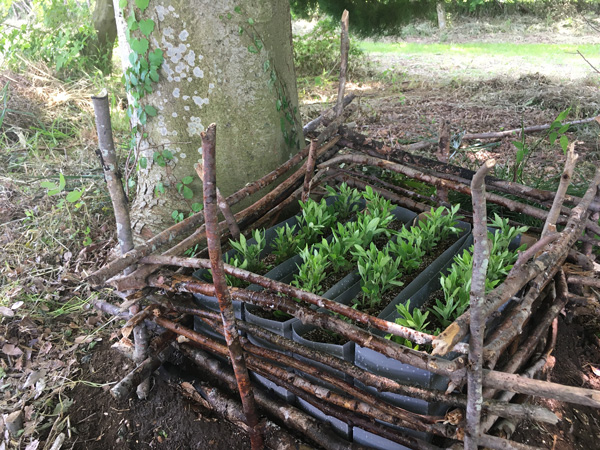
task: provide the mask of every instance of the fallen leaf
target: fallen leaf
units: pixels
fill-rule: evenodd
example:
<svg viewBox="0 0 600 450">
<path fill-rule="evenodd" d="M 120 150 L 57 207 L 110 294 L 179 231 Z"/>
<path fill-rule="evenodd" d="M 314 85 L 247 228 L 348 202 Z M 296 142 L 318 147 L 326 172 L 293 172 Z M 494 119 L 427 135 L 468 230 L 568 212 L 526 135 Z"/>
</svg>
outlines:
<svg viewBox="0 0 600 450">
<path fill-rule="evenodd" d="M 46 372 L 43 368 L 42 370 L 31 372 L 23 386 L 23 389 L 33 386 L 42 378 L 46 375 Z"/>
<path fill-rule="evenodd" d="M 92 341 L 93 339 L 93 337 L 88 335 L 81 335 L 83 336 L 79 336 L 73 341 L 77 344 L 87 343 Z"/>
<path fill-rule="evenodd" d="M 0 315 L 7 317 L 14 317 L 15 314 L 13 310 L 9 308 L 2 306 L 0 306 Z"/>
<path fill-rule="evenodd" d="M 3 353 L 9 356 L 19 356 L 23 354 L 23 351 L 16 346 L 12 344 L 5 344 L 2 349 Z"/>
<path fill-rule="evenodd" d="M 25 450 L 37 450 L 39 446 L 40 441 L 36 439 L 36 440 L 33 441 L 26 446 Z"/>
<path fill-rule="evenodd" d="M 24 303 L 23 301 L 18 301 L 11 305 L 11 309 L 14 310 L 15 310 L 21 307 Z"/>
</svg>

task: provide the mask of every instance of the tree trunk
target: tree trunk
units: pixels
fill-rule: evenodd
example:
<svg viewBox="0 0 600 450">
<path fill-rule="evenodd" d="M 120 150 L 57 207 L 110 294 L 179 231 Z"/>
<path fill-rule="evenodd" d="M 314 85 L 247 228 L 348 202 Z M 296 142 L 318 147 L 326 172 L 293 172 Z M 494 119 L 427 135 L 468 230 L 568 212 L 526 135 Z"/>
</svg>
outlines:
<svg viewBox="0 0 600 450">
<path fill-rule="evenodd" d="M 438 21 L 438 26 L 440 30 L 445 30 L 446 28 L 446 15 L 445 6 L 443 1 L 438 1 L 436 6 Z"/>
<path fill-rule="evenodd" d="M 96 31 L 97 41 L 92 43 L 92 49 L 87 49 L 94 54 L 100 65 L 99 67 L 105 75 L 110 74 L 112 70 L 112 57 L 115 40 L 117 36 L 117 28 L 115 18 L 114 8 L 112 0 L 96 0 L 96 5 L 92 17 L 94 27 Z"/>
<path fill-rule="evenodd" d="M 217 123 L 217 184 L 223 195 L 227 196 L 282 164 L 303 146 L 292 50 L 289 2 L 246 0 L 167 2 L 163 0 L 150 0 L 147 9 L 140 11 L 138 3 L 131 0 L 123 11 L 118 8 L 119 0 L 113 0 L 116 8 L 121 57 L 125 73 L 130 66 L 131 39 L 144 39 L 140 25 L 150 18 L 155 24 L 148 37 L 150 53 L 158 49 L 163 50 L 164 60 L 158 72 L 159 80 L 151 83 L 151 90 L 139 102 L 142 108 L 150 106 L 156 109 L 156 116 L 148 116 L 146 125 L 140 125 L 134 113 L 132 125 L 137 125 L 137 150 L 140 163 L 136 198 L 132 208 L 132 224 L 135 234 L 146 239 L 173 223 L 172 213 L 176 210 L 187 215 L 194 203 L 202 203 L 201 183 L 195 175 L 194 164 L 202 159 L 200 134 L 212 122 Z M 133 10 L 140 27 L 127 25 L 126 20 Z"/>
</svg>

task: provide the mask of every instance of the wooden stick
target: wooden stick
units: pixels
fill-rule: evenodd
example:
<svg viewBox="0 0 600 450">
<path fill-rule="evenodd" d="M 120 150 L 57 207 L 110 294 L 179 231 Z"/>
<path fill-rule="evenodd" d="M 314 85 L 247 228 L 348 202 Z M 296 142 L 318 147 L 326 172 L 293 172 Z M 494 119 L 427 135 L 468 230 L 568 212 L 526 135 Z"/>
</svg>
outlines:
<svg viewBox="0 0 600 450">
<path fill-rule="evenodd" d="M 498 139 L 510 136 L 518 137 L 523 132 L 528 133 L 549 130 L 553 124 L 545 124 L 543 125 L 538 125 L 521 128 L 507 130 L 499 132 L 477 133 L 467 133 L 462 138 L 463 140 L 486 139 Z M 576 125 L 590 123 L 598 120 L 596 117 L 582 119 L 568 122 L 564 122 L 563 125 Z"/>
<path fill-rule="evenodd" d="M 473 232 L 474 240 L 473 263 L 470 297 L 470 306 L 471 312 L 469 350 L 467 372 L 468 391 L 466 417 L 467 422 L 465 438 L 465 450 L 477 450 L 480 432 L 480 421 L 482 405 L 482 378 L 483 356 L 483 342 L 485 330 L 485 318 L 482 311 L 485 298 L 485 284 L 490 252 L 488 237 L 484 178 L 496 164 L 495 159 L 485 161 L 473 178 L 471 184 L 473 211 Z"/>
<path fill-rule="evenodd" d="M 306 137 L 306 135 L 313 132 L 325 121 L 327 117 L 331 117 L 335 113 L 333 109 L 329 109 L 323 112 L 322 112 L 320 116 L 304 125 L 303 129 L 303 133 Z M 343 104 L 344 108 L 350 104 L 356 96 L 352 92 L 351 94 L 346 95 L 343 100 Z"/>
<path fill-rule="evenodd" d="M 222 195 L 217 186 L 216 189 L 217 202 L 219 207 L 224 217 L 229 228 L 233 240 L 238 240 L 240 236 L 240 230 L 235 218 L 226 199 Z M 203 174 L 203 167 L 202 163 L 197 163 L 194 167 L 199 178 L 202 180 Z"/>
<path fill-rule="evenodd" d="M 441 120 L 439 132 L 438 150 L 436 154 L 437 160 L 446 163 L 448 162 L 450 143 L 450 125 L 449 121 L 445 120 Z M 445 189 L 438 189 L 438 195 L 444 202 L 448 202 L 448 191 Z"/>
<path fill-rule="evenodd" d="M 567 278 L 568 283 L 576 285 L 588 286 L 600 289 L 600 279 L 591 277 L 577 276 L 573 275 L 569 275 Z"/>
<path fill-rule="evenodd" d="M 344 107 L 343 103 L 348 63 L 349 41 L 349 12 L 344 9 L 342 16 L 340 26 L 341 24 L 341 33 L 340 56 L 341 61 L 340 66 L 340 71 L 338 92 L 337 101 L 335 108 L 335 116 L 339 117 L 342 113 Z"/>
<path fill-rule="evenodd" d="M 533 305 L 540 296 L 541 292 L 547 285 L 550 290 L 553 284 L 549 284 L 561 266 L 557 265 L 545 272 L 537 276 L 530 284 L 528 291 L 518 306 L 515 307 L 500 326 L 489 336 L 488 343 L 485 347 L 484 352 L 484 357 L 487 368 L 493 368 L 500 357 L 513 340 L 522 333 L 523 328 L 531 316 Z M 516 372 L 516 370 L 510 373 Z"/>
<path fill-rule="evenodd" d="M 556 223 L 560 214 L 560 210 L 563 204 L 568 187 L 570 185 L 574 169 L 579 155 L 574 152 L 576 142 L 572 142 L 569 146 L 566 157 L 567 157 L 557 192 L 552 206 L 550 210 L 542 231 L 542 238 L 548 234 L 556 232 Z"/>
<path fill-rule="evenodd" d="M 600 391 L 592 389 L 579 388 L 540 380 L 533 380 L 526 377 L 507 373 L 487 370 L 484 369 L 483 386 L 510 391 L 517 393 L 553 399 L 558 401 L 600 408 Z"/>
<path fill-rule="evenodd" d="M 129 212 L 128 201 L 125 195 L 115 148 L 113 140 L 107 91 L 105 89 L 97 96 L 92 96 L 92 101 L 94 109 L 99 148 L 99 156 L 112 203 L 117 227 L 117 237 L 122 256 L 134 248 L 133 237 Z"/>
<path fill-rule="evenodd" d="M 542 319 L 530 334 L 526 341 L 526 345 L 522 345 L 515 355 L 502 368 L 503 372 L 511 373 L 515 373 L 530 359 L 542 337 L 548 333 L 548 329 L 553 324 L 557 317 L 568 301 L 568 289 L 562 269 L 555 278 L 556 290 L 556 297 L 554 302 L 543 316 Z M 493 414 L 489 414 L 482 426 L 482 431 L 485 432 L 490 429 L 498 417 Z M 503 392 L 500 398 L 505 401 L 509 402 L 516 393 L 511 392 Z M 495 396 L 499 390 L 495 389 L 486 389 L 484 395 L 491 396 Z M 554 347 L 551 340 L 546 353 L 548 355 Z M 553 333 L 554 341 L 555 337 Z"/>
<path fill-rule="evenodd" d="M 250 429 L 251 446 L 253 450 L 261 450 L 263 446 L 263 437 L 261 432 L 253 394 L 248 373 L 235 323 L 235 317 L 231 299 L 223 270 L 223 264 L 217 218 L 216 169 L 215 147 L 216 143 L 216 124 L 210 124 L 206 132 L 201 133 L 202 143 L 204 168 L 203 177 L 203 187 L 204 207 L 206 218 L 206 233 L 210 258 L 215 293 L 218 300 L 223 322 L 224 333 L 238 386 L 246 422 Z"/>
<path fill-rule="evenodd" d="M 125 194 L 113 139 L 110 116 L 110 111 L 107 93 L 104 89 L 99 96 L 93 96 L 92 101 L 94 108 L 98 138 L 100 159 L 113 207 L 117 227 L 117 238 L 122 256 L 134 248 L 134 243 L 129 211 L 128 201 Z M 141 364 L 147 357 L 149 335 L 142 320 L 134 329 L 134 335 L 135 349 L 134 353 L 135 363 Z M 149 378 L 138 385 L 138 396 L 141 400 L 146 398 L 150 388 Z M 133 306 L 129 311 L 133 314 L 138 312 L 138 306 Z M 130 273 L 134 269 L 130 267 L 125 271 Z"/>
<path fill-rule="evenodd" d="M 317 156 L 317 140 L 311 140 L 309 153 L 306 165 L 306 170 L 304 178 L 302 197 L 302 201 L 305 202 L 309 199 L 311 182 L 314 172 Z"/>
</svg>

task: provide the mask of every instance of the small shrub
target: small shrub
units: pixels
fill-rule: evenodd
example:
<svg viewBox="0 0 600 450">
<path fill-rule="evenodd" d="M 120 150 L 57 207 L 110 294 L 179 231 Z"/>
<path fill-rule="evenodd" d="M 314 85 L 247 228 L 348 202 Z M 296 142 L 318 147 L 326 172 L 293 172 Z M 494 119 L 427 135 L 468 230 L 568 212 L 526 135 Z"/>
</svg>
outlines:
<svg viewBox="0 0 600 450">
<path fill-rule="evenodd" d="M 294 56 L 297 76 L 328 76 L 338 70 L 340 63 L 340 33 L 339 28 L 332 20 L 320 20 L 312 31 L 304 35 L 294 35 Z M 351 38 L 348 59 L 348 74 L 352 76 L 363 75 L 367 66 L 367 61 L 363 51 L 359 48 L 357 42 Z"/>
</svg>

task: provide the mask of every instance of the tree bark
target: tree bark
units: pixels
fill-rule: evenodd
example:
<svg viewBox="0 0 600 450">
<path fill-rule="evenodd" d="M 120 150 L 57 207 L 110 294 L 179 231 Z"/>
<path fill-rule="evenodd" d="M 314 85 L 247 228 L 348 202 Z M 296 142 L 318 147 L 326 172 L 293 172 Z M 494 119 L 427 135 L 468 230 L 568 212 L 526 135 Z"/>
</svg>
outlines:
<svg viewBox="0 0 600 450">
<path fill-rule="evenodd" d="M 291 43 L 291 22 L 288 2 L 214 1 L 198 0 L 178 3 L 176 8 L 163 0 L 153 0 L 142 14 L 130 0 L 126 9 L 127 18 L 133 9 L 138 21 L 153 19 L 155 27 L 148 37 L 150 51 L 163 50 L 164 60 L 159 71 L 159 81 L 152 84 L 152 92 L 145 95 L 140 103 L 154 107 L 157 116 L 149 117 L 146 124 L 138 128 L 136 150 L 144 163 L 139 172 L 136 199 L 132 208 L 132 224 L 136 235 L 147 239 L 172 224 L 171 214 L 176 210 L 188 214 L 192 204 L 201 202 L 201 184 L 195 177 L 194 164 L 201 160 L 200 134 L 211 121 L 219 125 L 218 140 L 217 175 L 221 192 L 227 196 L 281 165 L 302 147 L 303 141 L 297 105 L 297 93 Z M 125 72 L 129 65 L 130 48 L 126 38 L 127 26 L 117 0 L 113 0 L 116 8 L 121 56 Z M 177 188 L 178 183 L 190 175 L 195 179 L 187 186 L 193 193 L 192 199 L 184 198 Z M 165 166 L 156 162 L 156 155 L 168 150 L 172 155 Z M 138 29 L 130 35 L 140 37 Z M 164 189 L 164 194 L 157 190 L 157 185 Z"/>
<path fill-rule="evenodd" d="M 87 53 L 94 56 L 100 64 L 100 68 L 105 76 L 112 72 L 112 61 L 113 49 L 117 35 L 117 27 L 115 17 L 114 8 L 112 0 L 96 0 L 96 5 L 92 17 L 93 25 L 96 31 L 97 42 L 92 42 L 86 50 Z"/>
<path fill-rule="evenodd" d="M 436 7 L 438 22 L 438 27 L 441 31 L 446 29 L 446 15 L 445 6 L 443 1 L 438 1 Z"/>
</svg>

